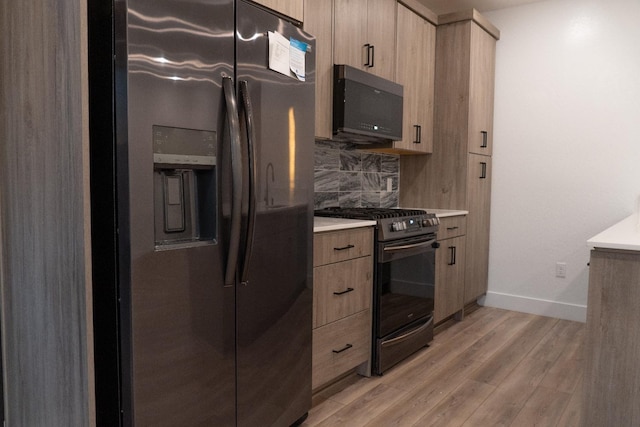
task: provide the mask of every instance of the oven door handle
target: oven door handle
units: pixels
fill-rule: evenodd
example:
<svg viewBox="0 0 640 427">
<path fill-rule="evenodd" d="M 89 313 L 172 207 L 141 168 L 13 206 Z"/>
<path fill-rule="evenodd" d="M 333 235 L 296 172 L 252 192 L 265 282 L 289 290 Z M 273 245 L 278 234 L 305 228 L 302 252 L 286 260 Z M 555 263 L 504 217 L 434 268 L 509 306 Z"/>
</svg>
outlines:
<svg viewBox="0 0 640 427">
<path fill-rule="evenodd" d="M 382 347 L 390 347 L 405 341 L 420 333 L 429 328 L 433 326 L 433 317 L 430 317 L 423 325 L 415 329 L 411 330 L 404 334 L 386 341 L 383 341 L 381 344 Z"/>
<path fill-rule="evenodd" d="M 412 249 L 425 247 L 429 246 L 433 246 L 437 239 L 431 239 L 423 242 L 404 245 L 390 246 L 385 246 L 383 249 L 384 252 L 393 252 Z"/>
</svg>

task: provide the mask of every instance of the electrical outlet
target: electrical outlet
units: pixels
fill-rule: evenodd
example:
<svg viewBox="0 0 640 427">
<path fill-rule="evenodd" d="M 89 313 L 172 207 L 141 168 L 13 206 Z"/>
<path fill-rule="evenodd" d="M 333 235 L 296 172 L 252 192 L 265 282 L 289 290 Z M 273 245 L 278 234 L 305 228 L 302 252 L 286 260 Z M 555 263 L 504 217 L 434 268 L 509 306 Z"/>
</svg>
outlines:
<svg viewBox="0 0 640 427">
<path fill-rule="evenodd" d="M 393 190 L 393 182 L 392 178 L 387 178 L 386 187 L 387 185 L 387 192 L 392 192 Z"/>
<path fill-rule="evenodd" d="M 561 278 L 565 278 L 566 276 L 566 263 L 562 262 L 557 262 L 556 265 L 556 277 Z"/>
</svg>

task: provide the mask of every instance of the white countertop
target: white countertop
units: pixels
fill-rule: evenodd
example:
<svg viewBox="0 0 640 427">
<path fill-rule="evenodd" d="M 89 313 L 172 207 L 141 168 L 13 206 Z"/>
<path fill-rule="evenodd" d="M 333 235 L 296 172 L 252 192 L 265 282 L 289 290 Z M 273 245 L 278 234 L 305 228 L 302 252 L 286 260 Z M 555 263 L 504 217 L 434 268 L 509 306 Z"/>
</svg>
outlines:
<svg viewBox="0 0 640 427">
<path fill-rule="evenodd" d="M 376 221 L 372 220 L 359 220 L 339 218 L 323 217 L 316 217 L 314 219 L 314 233 L 347 229 L 372 226 L 376 226 Z"/>
<path fill-rule="evenodd" d="M 587 245 L 590 249 L 599 248 L 620 249 L 625 250 L 640 251 L 640 229 L 638 219 L 638 214 L 633 214 L 616 224 L 593 237 L 587 241 Z"/>
</svg>

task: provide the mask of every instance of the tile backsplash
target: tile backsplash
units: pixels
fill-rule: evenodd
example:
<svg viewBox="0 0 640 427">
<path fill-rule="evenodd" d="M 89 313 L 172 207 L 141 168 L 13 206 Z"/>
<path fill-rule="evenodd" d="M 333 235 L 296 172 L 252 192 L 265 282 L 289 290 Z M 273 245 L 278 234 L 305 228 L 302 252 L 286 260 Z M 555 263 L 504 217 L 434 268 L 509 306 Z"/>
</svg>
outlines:
<svg viewBox="0 0 640 427">
<path fill-rule="evenodd" d="M 327 207 L 397 207 L 399 198 L 399 156 L 395 155 L 369 152 L 357 149 L 356 145 L 342 142 L 316 141 L 315 145 L 314 168 L 315 209 L 321 209 Z"/>
</svg>

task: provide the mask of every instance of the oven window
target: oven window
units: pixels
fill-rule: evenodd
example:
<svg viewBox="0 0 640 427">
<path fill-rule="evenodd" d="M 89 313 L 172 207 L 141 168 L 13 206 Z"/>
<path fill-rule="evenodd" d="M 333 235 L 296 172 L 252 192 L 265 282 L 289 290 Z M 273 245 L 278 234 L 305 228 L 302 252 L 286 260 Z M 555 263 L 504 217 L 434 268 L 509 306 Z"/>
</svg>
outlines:
<svg viewBox="0 0 640 427">
<path fill-rule="evenodd" d="M 377 289 L 379 293 L 379 303 L 380 313 L 378 337 L 382 337 L 404 326 L 421 318 L 431 316 L 434 308 L 435 264 L 435 250 L 428 250 L 420 253 L 377 265 Z"/>
</svg>

